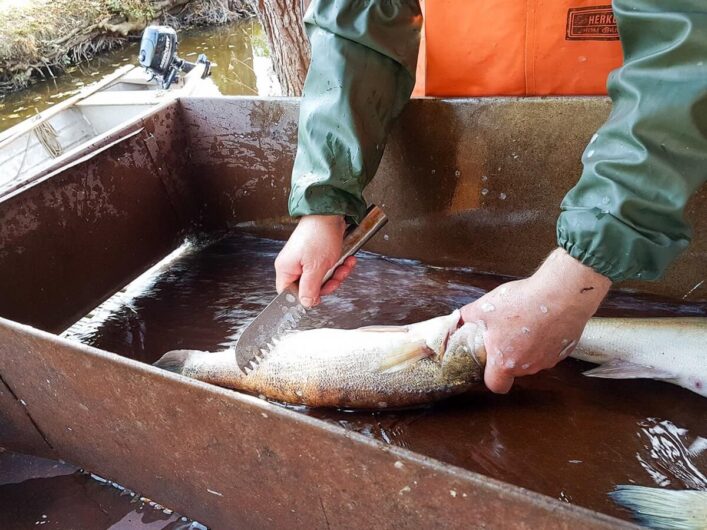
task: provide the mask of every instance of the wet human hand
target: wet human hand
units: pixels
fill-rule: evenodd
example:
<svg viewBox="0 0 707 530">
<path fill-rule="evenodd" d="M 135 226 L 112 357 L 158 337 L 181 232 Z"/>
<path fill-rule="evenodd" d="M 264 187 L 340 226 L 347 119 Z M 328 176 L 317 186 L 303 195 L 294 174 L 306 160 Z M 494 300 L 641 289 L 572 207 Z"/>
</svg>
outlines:
<svg viewBox="0 0 707 530">
<path fill-rule="evenodd" d="M 356 263 L 355 257 L 348 257 L 343 264 L 337 268 L 333 276 L 322 286 L 322 281 L 325 275 L 335 264 L 341 256 L 343 237 L 346 226 L 343 216 L 325 215 L 311 215 L 302 217 L 286 244 L 275 260 L 276 278 L 276 288 L 279 293 L 291 284 L 299 280 L 299 298 L 304 307 L 313 307 L 319 303 L 320 297 L 335 291 L 350 274 Z"/>
<path fill-rule="evenodd" d="M 611 286 L 610 280 L 579 262 L 562 249 L 554 250 L 540 268 L 528 278 L 503 284 L 461 310 L 462 318 L 465 322 L 484 322 L 487 329 L 484 336 L 487 358 L 484 379 L 487 387 L 495 393 L 505 393 L 509 391 L 516 377 L 527 375 L 552 367 L 571 353 L 575 347 L 588 321 L 595 312 Z"/>
</svg>

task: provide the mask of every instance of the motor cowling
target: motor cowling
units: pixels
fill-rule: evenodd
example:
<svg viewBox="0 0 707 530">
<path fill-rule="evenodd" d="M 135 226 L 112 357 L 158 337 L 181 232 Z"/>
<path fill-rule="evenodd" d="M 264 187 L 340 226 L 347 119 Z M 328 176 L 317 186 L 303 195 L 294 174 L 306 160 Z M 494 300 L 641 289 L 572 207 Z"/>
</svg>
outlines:
<svg viewBox="0 0 707 530">
<path fill-rule="evenodd" d="M 169 74 L 170 68 L 177 57 L 177 45 L 178 43 L 176 31 L 172 28 L 168 26 L 149 26 L 144 30 L 140 46 L 139 57 L 140 64 L 158 76 L 163 77 Z"/>
<path fill-rule="evenodd" d="M 178 41 L 176 32 L 172 27 L 152 25 L 146 28 L 143 33 L 138 56 L 139 63 L 161 81 L 161 87 L 167 90 L 176 79 L 179 71 L 189 72 L 198 64 L 204 64 L 205 66 L 202 78 L 207 77 L 210 73 L 210 63 L 204 54 L 199 55 L 196 63 L 185 61 L 177 56 Z"/>
</svg>

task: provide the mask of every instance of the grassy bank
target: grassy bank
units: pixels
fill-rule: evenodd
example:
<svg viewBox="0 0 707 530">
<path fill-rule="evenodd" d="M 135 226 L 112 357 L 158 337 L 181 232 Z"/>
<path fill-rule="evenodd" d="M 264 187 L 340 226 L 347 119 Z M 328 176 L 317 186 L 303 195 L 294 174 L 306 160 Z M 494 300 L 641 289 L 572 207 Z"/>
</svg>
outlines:
<svg viewBox="0 0 707 530">
<path fill-rule="evenodd" d="M 131 37 L 137 38 L 145 27 L 153 22 L 165 23 L 177 28 L 185 26 L 221 24 L 252 15 L 254 11 L 247 0 L 26 0 L 20 1 L 0 0 L 0 94 L 23 88 L 35 80 L 55 76 L 69 65 L 79 63 L 99 53 L 123 44 Z"/>
</svg>

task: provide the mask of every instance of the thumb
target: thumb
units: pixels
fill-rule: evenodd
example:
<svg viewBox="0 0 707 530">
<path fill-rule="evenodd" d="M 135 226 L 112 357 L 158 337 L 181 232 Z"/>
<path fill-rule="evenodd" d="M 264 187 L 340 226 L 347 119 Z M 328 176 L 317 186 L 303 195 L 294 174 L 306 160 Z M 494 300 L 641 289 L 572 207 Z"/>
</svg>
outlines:
<svg viewBox="0 0 707 530">
<path fill-rule="evenodd" d="M 304 266 L 299 285 L 299 298 L 302 305 L 308 308 L 316 305 L 319 301 L 321 287 L 323 279 L 328 269 L 324 265 L 321 261 L 318 263 Z"/>
<path fill-rule="evenodd" d="M 498 363 L 497 363 L 494 355 L 488 354 L 486 366 L 484 372 L 484 382 L 487 388 L 493 392 L 496 393 L 504 394 L 509 392 L 514 382 L 514 377 L 498 368 Z"/>
<path fill-rule="evenodd" d="M 489 335 L 488 331 L 484 333 L 484 343 L 487 354 L 486 363 L 484 370 L 484 382 L 488 389 L 495 393 L 505 394 L 510 390 L 514 382 L 514 377 L 504 368 L 494 341 Z M 484 296 L 474 302 L 465 306 L 461 310 L 461 314 L 463 322 L 486 322 L 487 313 L 486 315 L 482 309 L 482 305 L 485 303 Z"/>
</svg>

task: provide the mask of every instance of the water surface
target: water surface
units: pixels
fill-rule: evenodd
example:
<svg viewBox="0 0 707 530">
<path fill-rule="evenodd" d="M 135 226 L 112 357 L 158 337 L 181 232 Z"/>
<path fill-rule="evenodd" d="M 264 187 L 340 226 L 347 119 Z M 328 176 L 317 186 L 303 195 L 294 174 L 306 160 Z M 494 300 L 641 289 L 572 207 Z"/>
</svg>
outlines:
<svg viewBox="0 0 707 530">
<path fill-rule="evenodd" d="M 510 394 L 501 397 L 482 389 L 423 409 L 401 412 L 360 413 L 296 409 L 301 412 L 410 450 L 572 503 L 620 517 L 629 517 L 606 496 L 618 483 L 677 488 L 707 488 L 707 429 L 704 398 L 674 385 L 646 380 L 621 381 L 586 378 L 580 373 L 591 365 L 570 358 L 548 372 L 519 379 Z M 273 261 L 283 243 L 232 232 L 210 243 L 195 243 L 111 302 L 106 311 L 98 310 L 66 332 L 64 336 L 144 362 L 152 362 L 170 349 L 196 349 L 214 351 L 232 346 L 246 325 L 275 296 Z M 363 254 L 354 274 L 337 293 L 303 319 L 300 328 L 325 326 L 352 327 L 375 324 L 405 324 L 445 314 L 473 300 L 500 283 L 502 279 L 458 269 L 431 268 L 417 262 Z M 625 294 L 612 294 L 598 313 L 604 316 L 707 316 L 707 304 L 691 304 Z"/>
</svg>

